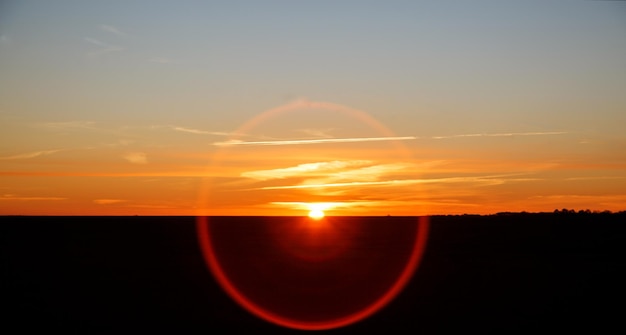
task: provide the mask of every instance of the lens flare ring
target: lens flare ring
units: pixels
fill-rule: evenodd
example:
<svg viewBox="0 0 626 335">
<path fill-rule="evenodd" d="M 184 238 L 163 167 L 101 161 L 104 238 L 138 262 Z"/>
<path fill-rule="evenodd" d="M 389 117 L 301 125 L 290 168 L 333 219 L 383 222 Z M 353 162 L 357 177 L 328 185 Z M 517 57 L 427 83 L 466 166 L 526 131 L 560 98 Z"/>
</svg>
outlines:
<svg viewBox="0 0 626 335">
<path fill-rule="evenodd" d="M 367 306 L 341 316 L 319 321 L 309 321 L 291 318 L 263 307 L 256 301 L 242 292 L 233 282 L 225 270 L 218 254 L 215 249 L 214 235 L 212 234 L 210 218 L 200 210 L 205 210 L 208 203 L 211 188 L 205 181 L 202 185 L 198 199 L 198 214 L 196 228 L 199 243 L 206 263 L 220 285 L 231 298 L 249 312 L 266 321 L 285 327 L 304 330 L 321 330 L 337 328 L 352 324 L 370 316 L 385 306 L 400 292 L 410 279 L 419 265 L 426 245 L 429 228 L 429 221 L 427 217 L 416 218 L 416 234 L 412 237 L 414 241 L 405 265 L 395 280 L 382 295 L 372 301 Z M 262 122 L 266 121 L 276 116 L 306 108 L 316 108 L 339 113 L 362 122 L 386 137 L 394 137 L 393 133 L 379 122 L 364 112 L 344 106 L 326 102 L 316 102 L 305 100 L 299 100 L 289 104 L 263 112 L 245 123 L 233 133 L 245 134 Z M 322 203 L 299 203 L 308 205 L 309 221 L 327 222 L 330 217 L 325 217 L 325 212 L 330 208 L 324 207 Z M 404 157 L 410 157 L 410 151 L 399 141 L 391 141 L 394 151 Z M 219 163 L 223 159 L 227 146 L 219 147 L 214 157 L 213 164 Z M 320 234 L 328 234 L 323 225 L 312 230 Z M 317 256 L 308 260 L 312 264 L 325 258 Z M 230 141 L 239 141 L 239 135 L 230 139 Z"/>
</svg>

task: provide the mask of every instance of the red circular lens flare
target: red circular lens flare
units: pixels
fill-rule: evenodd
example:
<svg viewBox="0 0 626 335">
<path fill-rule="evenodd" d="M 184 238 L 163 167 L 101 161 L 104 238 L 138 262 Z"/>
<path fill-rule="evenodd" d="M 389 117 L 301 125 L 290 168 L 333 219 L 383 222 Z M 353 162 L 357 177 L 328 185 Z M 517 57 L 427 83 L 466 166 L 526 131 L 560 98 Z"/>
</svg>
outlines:
<svg viewBox="0 0 626 335">
<path fill-rule="evenodd" d="M 410 159 L 411 154 L 401 141 L 413 137 L 397 137 L 386 127 L 363 111 L 331 103 L 300 100 L 263 112 L 242 125 L 228 141 L 213 143 L 220 148 L 213 157 L 212 169 L 217 177 L 223 174 L 253 179 L 258 187 L 249 189 L 259 196 L 233 198 L 234 190 L 222 185 L 215 187 L 203 182 L 198 201 L 197 235 L 205 261 L 221 287 L 243 308 L 262 319 L 281 326 L 305 330 L 321 330 L 346 326 L 368 317 L 388 304 L 404 287 L 418 266 L 425 248 L 429 227 L 428 218 L 374 216 L 370 217 L 345 217 L 325 216 L 324 210 L 341 215 L 384 215 L 389 210 L 384 200 L 372 200 L 357 191 L 352 195 L 345 187 L 377 186 L 385 171 L 395 172 Z M 310 131 L 339 128 L 345 131 L 343 138 L 325 138 L 294 140 L 248 140 L 248 136 L 261 124 L 265 132 L 292 132 L 305 123 Z M 241 215 L 242 211 L 259 215 L 256 211 L 282 208 L 292 211 L 306 209 L 309 217 L 253 217 L 223 216 L 210 218 L 205 215 Z M 313 151 L 289 150 L 292 145 L 307 145 Z M 274 183 L 273 180 L 287 181 L 291 178 L 303 180 L 301 184 L 288 182 Z M 279 116 L 282 121 L 271 124 L 266 121 Z M 228 147 L 231 160 L 225 160 Z M 242 149 L 253 147 L 246 155 Z M 212 206 L 223 211 L 214 213 Z M 392 206 L 403 203 L 395 200 Z M 274 161 L 267 157 L 281 158 Z"/>
<path fill-rule="evenodd" d="M 308 307 L 307 297 L 312 297 L 309 291 L 320 290 L 327 300 L 328 305 L 337 304 L 336 297 L 341 296 L 342 292 L 332 292 L 324 293 L 324 281 L 320 282 L 317 288 L 313 278 L 302 288 L 304 293 L 299 297 L 299 289 L 290 291 L 283 284 L 277 286 L 288 291 L 287 298 L 276 298 L 278 302 L 258 301 L 273 295 L 280 295 L 279 291 L 259 293 L 258 289 L 251 289 L 242 284 L 241 278 L 251 278 L 238 271 L 252 264 L 249 259 L 243 259 L 233 268 L 232 252 L 228 252 L 222 247 L 233 241 L 218 242 L 224 235 L 218 226 L 212 227 L 208 217 L 197 217 L 197 231 L 200 244 L 206 263 L 223 289 L 240 305 L 253 314 L 265 320 L 284 327 L 306 330 L 318 330 L 331 329 L 349 325 L 368 317 L 388 304 L 405 286 L 418 266 L 425 249 L 429 226 L 428 218 L 422 217 L 413 222 L 415 235 L 410 237 L 411 244 L 406 260 L 392 281 L 385 281 L 384 290 L 376 296 L 369 296 L 355 307 L 348 304 L 339 312 L 327 313 L 326 308 L 319 308 L 325 304 L 319 298 L 313 303 L 314 307 Z M 366 285 L 380 286 L 375 277 L 380 269 L 357 265 L 351 267 L 343 267 L 349 273 L 359 274 L 368 273 L 367 280 L 374 281 Z M 268 274 L 258 274 L 253 280 L 243 279 L 254 285 L 258 281 L 263 281 L 274 276 L 274 282 L 288 283 L 294 278 L 288 273 L 270 273 Z M 299 317 L 287 316 L 285 311 L 292 311 L 297 309 L 329 314 L 322 317 L 305 315 L 301 313 Z M 339 258 L 336 254 L 334 258 L 318 260 L 310 259 L 306 264 L 311 267 L 320 266 Z M 302 271 L 301 265 L 304 260 L 296 255 L 300 261 L 289 262 L 295 271 Z M 271 239 L 267 239 L 266 245 L 277 245 Z M 250 254 L 258 253 L 257 246 L 253 246 Z M 285 249 L 281 249 L 283 255 L 291 254 Z M 270 227 L 274 224 L 269 222 L 265 225 Z M 276 222 L 275 226 L 280 226 L 281 222 Z M 275 308 L 267 308 L 273 303 Z M 319 278 L 328 278 L 325 274 Z M 357 297 L 356 290 L 352 296 Z M 352 222 L 353 226 L 359 224 Z"/>
</svg>

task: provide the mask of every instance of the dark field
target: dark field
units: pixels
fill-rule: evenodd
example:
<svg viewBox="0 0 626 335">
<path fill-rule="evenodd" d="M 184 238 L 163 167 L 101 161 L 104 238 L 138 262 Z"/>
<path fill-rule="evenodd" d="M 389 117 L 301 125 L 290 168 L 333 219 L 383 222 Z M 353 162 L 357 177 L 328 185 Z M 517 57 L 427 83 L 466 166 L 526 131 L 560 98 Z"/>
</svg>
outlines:
<svg viewBox="0 0 626 335">
<path fill-rule="evenodd" d="M 587 330 L 597 332 L 621 333 L 625 328 L 622 321 L 626 294 L 626 215 L 622 214 L 512 214 L 488 216 L 432 216 L 428 243 L 420 267 L 402 292 L 387 306 L 369 318 L 350 326 L 328 331 L 332 333 L 384 333 L 390 330 L 423 334 L 454 332 L 518 332 Z M 62 330 L 66 333 L 121 333 L 161 331 L 211 333 L 217 332 L 287 333 L 299 331 L 274 326 L 251 315 L 230 299 L 221 289 L 206 266 L 198 245 L 194 217 L 2 217 L 0 226 L 2 317 L 3 329 L 15 324 L 24 330 L 33 328 Z M 260 220 L 253 217 L 221 218 L 236 222 Z M 389 223 L 404 218 L 377 218 Z"/>
</svg>

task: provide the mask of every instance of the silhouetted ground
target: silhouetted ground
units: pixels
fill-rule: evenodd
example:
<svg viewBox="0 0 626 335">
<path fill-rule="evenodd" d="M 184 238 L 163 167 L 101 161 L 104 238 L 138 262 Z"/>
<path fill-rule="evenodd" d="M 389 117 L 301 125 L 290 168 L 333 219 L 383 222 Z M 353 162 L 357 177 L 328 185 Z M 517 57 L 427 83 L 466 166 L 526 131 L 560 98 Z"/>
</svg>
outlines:
<svg viewBox="0 0 626 335">
<path fill-rule="evenodd" d="M 622 314 L 626 293 L 626 214 L 505 214 L 489 216 L 437 216 L 432 218 L 428 245 L 420 267 L 404 291 L 388 306 L 370 318 L 351 326 L 330 331 L 330 333 L 383 333 L 389 330 L 427 334 L 467 331 L 487 333 L 505 332 L 556 331 L 560 332 L 584 329 L 602 333 L 623 331 Z M 281 333 L 297 332 L 271 325 L 252 316 L 235 304 L 217 285 L 204 263 L 197 243 L 194 217 L 2 217 L 0 225 L 2 328 L 17 325 L 22 328 L 60 329 L 67 333 L 125 333 L 169 330 L 181 332 L 243 331 Z"/>
</svg>

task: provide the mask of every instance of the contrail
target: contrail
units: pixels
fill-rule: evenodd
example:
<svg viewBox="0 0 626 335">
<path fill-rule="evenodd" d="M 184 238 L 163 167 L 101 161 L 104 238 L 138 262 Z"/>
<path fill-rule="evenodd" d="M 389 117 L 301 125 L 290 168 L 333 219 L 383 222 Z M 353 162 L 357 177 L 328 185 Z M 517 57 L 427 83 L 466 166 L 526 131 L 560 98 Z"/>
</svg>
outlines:
<svg viewBox="0 0 626 335">
<path fill-rule="evenodd" d="M 557 131 L 550 132 L 521 132 L 499 133 L 480 133 L 464 134 L 441 136 L 424 137 L 408 136 L 386 137 L 372 137 L 350 138 L 338 138 L 287 140 L 257 141 L 248 141 L 234 140 L 215 142 L 212 145 L 219 146 L 269 146 L 292 145 L 320 144 L 331 143 L 346 143 L 363 142 L 386 141 L 398 141 L 424 139 L 447 139 L 469 137 L 501 137 L 524 136 L 559 135 L 566 134 L 569 132 Z M 181 131 L 184 129 L 176 129 Z"/>
<path fill-rule="evenodd" d="M 356 138 L 344 138 L 322 139 L 287 140 L 265 141 L 247 141 L 233 140 L 213 143 L 213 145 L 218 146 L 267 146 L 290 145 L 320 144 L 327 143 L 344 143 L 363 142 L 386 141 L 412 140 L 417 139 L 417 137 L 411 136 L 403 136 L 401 137 L 378 137 Z"/>
</svg>

